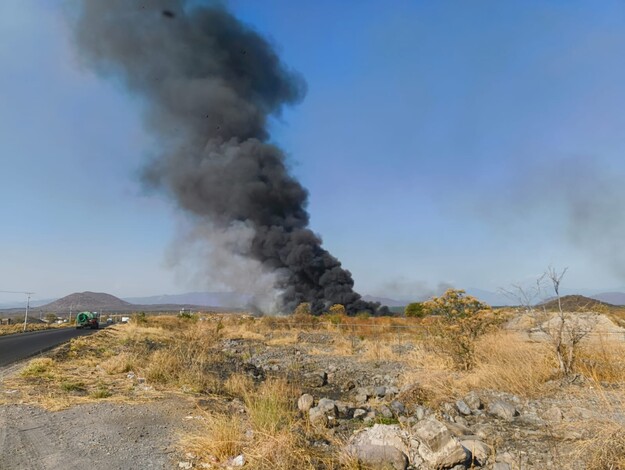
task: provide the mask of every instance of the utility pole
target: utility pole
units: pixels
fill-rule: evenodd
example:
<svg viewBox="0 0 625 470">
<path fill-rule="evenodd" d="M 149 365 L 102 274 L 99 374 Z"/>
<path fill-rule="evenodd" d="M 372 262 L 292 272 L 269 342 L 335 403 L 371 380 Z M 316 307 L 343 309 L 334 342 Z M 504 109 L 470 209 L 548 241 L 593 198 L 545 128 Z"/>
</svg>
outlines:
<svg viewBox="0 0 625 470">
<path fill-rule="evenodd" d="M 25 293 L 27 296 L 27 303 L 25 315 L 24 326 L 23 331 L 26 332 L 28 314 L 29 310 L 29 306 L 31 295 L 34 293 L 30 292 L 25 292 Z"/>
<path fill-rule="evenodd" d="M 26 331 L 27 319 L 28 318 L 30 299 L 33 294 L 34 296 L 34 292 L 16 291 L 0 291 L 0 293 L 26 294 L 27 298 L 27 302 L 25 314 L 24 325 L 23 331 Z"/>
</svg>

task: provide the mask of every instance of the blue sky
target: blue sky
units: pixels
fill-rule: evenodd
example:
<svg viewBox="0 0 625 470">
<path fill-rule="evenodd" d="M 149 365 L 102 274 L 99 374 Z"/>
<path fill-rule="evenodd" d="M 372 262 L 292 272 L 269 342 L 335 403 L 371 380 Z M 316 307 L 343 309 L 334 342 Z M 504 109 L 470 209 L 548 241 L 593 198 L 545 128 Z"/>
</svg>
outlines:
<svg viewBox="0 0 625 470">
<path fill-rule="evenodd" d="M 625 259 L 621 244 L 625 234 L 625 192 L 619 188 L 625 171 L 625 60 L 625 7 L 620 2 L 533 1 L 344 1 L 233 0 L 228 3 L 237 16 L 271 38 L 285 62 L 305 76 L 309 92 L 302 103 L 290 109 L 272 124 L 272 137 L 289 155 L 292 171 L 309 190 L 312 228 L 323 236 L 324 245 L 353 272 L 359 292 L 407 298 L 444 282 L 460 287 L 492 289 L 537 276 L 547 265 L 569 266 L 566 285 L 603 290 L 625 289 Z M 138 103 L 121 88 L 81 67 L 72 48 L 60 0 L 2 0 L 0 8 L 0 290 L 33 290 L 40 299 L 93 289 L 124 296 L 222 289 L 187 275 L 183 267 L 169 268 L 166 253 L 184 219 L 166 199 L 143 190 L 137 175 L 153 143 L 143 129 Z"/>
</svg>

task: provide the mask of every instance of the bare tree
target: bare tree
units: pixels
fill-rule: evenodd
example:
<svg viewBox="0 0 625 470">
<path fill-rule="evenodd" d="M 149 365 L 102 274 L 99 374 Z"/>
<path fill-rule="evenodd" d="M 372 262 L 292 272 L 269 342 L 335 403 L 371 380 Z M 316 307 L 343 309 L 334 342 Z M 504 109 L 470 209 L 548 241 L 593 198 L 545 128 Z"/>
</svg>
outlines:
<svg viewBox="0 0 625 470">
<path fill-rule="evenodd" d="M 509 298 L 517 302 L 517 305 L 524 310 L 527 314 L 534 315 L 537 302 L 543 299 L 545 289 L 546 273 L 544 273 L 534 281 L 535 282 L 528 286 L 524 286 L 520 284 L 512 284 L 510 288 L 500 288 L 499 291 Z"/>
<path fill-rule="evenodd" d="M 589 335 L 595 327 L 597 322 L 597 318 L 596 314 L 586 315 L 579 313 L 565 312 L 562 306 L 560 291 L 560 285 L 563 278 L 567 271 L 567 267 L 560 271 L 551 266 L 546 271 L 547 277 L 551 284 L 555 293 L 557 302 L 556 320 L 542 324 L 544 330 L 549 336 L 554 347 L 560 371 L 567 377 L 573 373 L 576 357 L 579 350 L 579 346 L 583 339 Z"/>
<path fill-rule="evenodd" d="M 597 317 L 595 313 L 579 313 L 567 312 L 563 309 L 560 287 L 568 268 L 559 271 L 550 265 L 545 272 L 536 281 L 533 285 L 526 287 L 519 285 L 512 285 L 510 289 L 500 289 L 503 293 L 516 300 L 526 313 L 530 315 L 534 324 L 535 330 L 543 334 L 553 346 L 553 351 L 557 359 L 560 372 L 566 377 L 570 377 L 573 373 L 576 359 L 580 344 L 593 330 L 597 322 Z M 551 318 L 544 302 L 541 309 L 537 309 L 537 301 L 542 300 L 548 284 L 554 291 L 557 308 L 555 317 Z"/>
</svg>

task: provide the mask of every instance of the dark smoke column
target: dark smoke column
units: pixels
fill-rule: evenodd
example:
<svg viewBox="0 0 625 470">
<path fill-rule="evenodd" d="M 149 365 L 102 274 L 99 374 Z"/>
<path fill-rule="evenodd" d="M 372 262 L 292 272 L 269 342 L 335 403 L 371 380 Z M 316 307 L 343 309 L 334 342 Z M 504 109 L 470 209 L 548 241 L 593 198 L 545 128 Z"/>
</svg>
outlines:
<svg viewBox="0 0 625 470">
<path fill-rule="evenodd" d="M 298 102 L 304 96 L 305 84 L 301 77 L 286 68 L 267 41 L 235 18 L 220 5 L 198 7 L 185 0 L 82 0 L 75 24 L 76 41 L 83 58 L 100 73 L 118 78 L 144 101 L 146 123 L 161 145 L 162 153 L 150 163 L 145 173 L 151 183 L 167 190 L 181 208 L 195 215 L 198 223 L 207 222 L 223 227 L 244 223 L 253 230 L 251 245 L 243 255 L 258 260 L 266 271 L 277 273 L 282 309 L 288 312 L 301 302 L 310 302 L 315 313 L 331 304 L 342 303 L 352 313 L 362 310 L 381 312 L 378 305 L 362 301 L 353 288 L 352 276 L 331 254 L 321 247 L 321 241 L 308 227 L 307 192 L 287 171 L 283 151 L 268 142 L 267 117 L 279 114 L 283 106 Z"/>
</svg>

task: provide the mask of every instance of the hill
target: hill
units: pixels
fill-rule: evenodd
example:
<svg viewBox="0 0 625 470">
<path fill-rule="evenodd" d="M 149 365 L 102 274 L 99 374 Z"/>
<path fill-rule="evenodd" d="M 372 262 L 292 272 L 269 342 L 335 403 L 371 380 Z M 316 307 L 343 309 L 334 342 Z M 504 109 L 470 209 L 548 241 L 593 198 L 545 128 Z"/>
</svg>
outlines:
<svg viewBox="0 0 625 470">
<path fill-rule="evenodd" d="M 112 295 L 104 293 L 88 292 L 74 293 L 52 302 L 39 307 L 40 310 L 51 311 L 64 311 L 99 310 L 103 309 L 112 310 L 119 309 L 124 310 L 131 306 L 131 304 Z"/>
<path fill-rule="evenodd" d="M 614 305 L 591 298 L 580 295 L 567 295 L 560 298 L 563 311 L 578 311 L 595 309 L 598 307 L 614 307 Z M 557 299 L 552 299 L 540 305 L 545 307 L 548 310 L 554 310 L 558 309 L 558 303 Z"/>
</svg>

